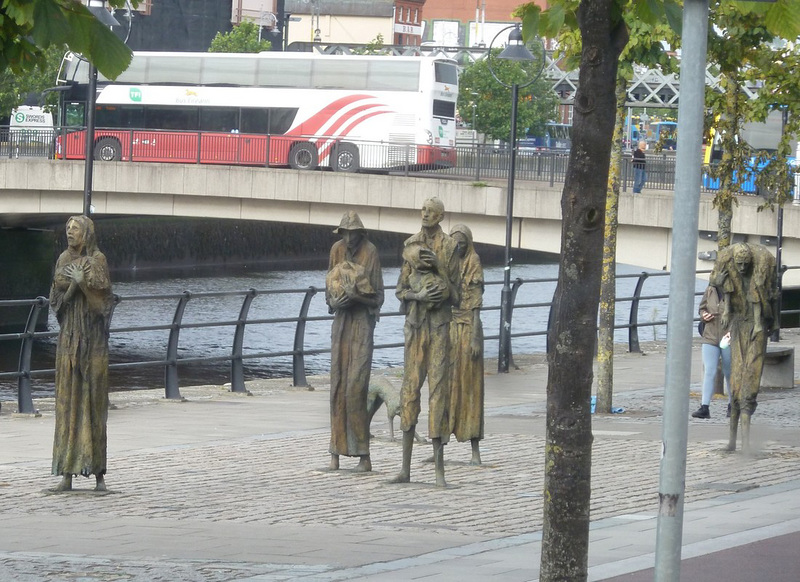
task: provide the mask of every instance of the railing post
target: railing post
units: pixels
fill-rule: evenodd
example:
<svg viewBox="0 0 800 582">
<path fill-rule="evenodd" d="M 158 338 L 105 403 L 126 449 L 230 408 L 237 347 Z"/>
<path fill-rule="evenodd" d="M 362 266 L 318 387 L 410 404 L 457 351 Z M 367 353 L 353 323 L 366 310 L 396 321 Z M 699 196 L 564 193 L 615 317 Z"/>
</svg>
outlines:
<svg viewBox="0 0 800 582">
<path fill-rule="evenodd" d="M 508 359 L 510 366 L 516 369 L 517 368 L 513 360 L 513 340 L 511 337 L 511 331 L 510 327 L 513 319 L 513 312 L 517 293 L 523 282 L 522 278 L 517 278 L 513 283 L 511 289 L 509 311 L 508 317 L 509 327 L 508 333 L 509 337 L 508 342 Z"/>
<path fill-rule="evenodd" d="M 405 149 L 405 161 L 404 176 L 407 177 L 409 176 L 410 156 L 410 146 L 406 144 Z"/>
<path fill-rule="evenodd" d="M 170 331 L 168 343 L 165 370 L 165 396 L 167 399 L 182 400 L 179 389 L 179 385 L 177 363 L 177 356 L 180 328 L 185 308 L 188 302 L 191 298 L 191 293 L 185 290 L 177 305 Z"/>
<path fill-rule="evenodd" d="M 266 152 L 265 167 L 269 167 L 270 163 L 270 155 L 271 139 L 271 135 L 267 133 L 266 138 Z"/>
<path fill-rule="evenodd" d="M 481 158 L 481 149 L 480 144 L 476 144 L 474 153 L 475 167 L 475 180 L 478 181 L 480 180 Z"/>
<path fill-rule="evenodd" d="M 231 358 L 231 392 L 246 393 L 247 391 L 244 384 L 244 377 L 242 355 L 244 333 L 249 310 L 253 300 L 257 296 L 257 291 L 251 288 L 245 296 L 240 311 L 235 330 Z"/>
<path fill-rule="evenodd" d="M 318 290 L 314 287 L 310 286 L 307 291 L 301 306 L 295 333 L 293 352 L 293 385 L 299 387 L 304 387 L 308 386 L 305 374 L 304 347 L 304 338 L 307 316 L 311 300 Z"/>
<path fill-rule="evenodd" d="M 41 296 L 36 298 L 36 302 L 32 306 L 27 320 L 20 350 L 18 372 L 21 374 L 18 379 L 18 412 L 22 414 L 35 414 L 38 412 L 34 408 L 32 400 L 31 389 L 31 360 L 33 340 L 36 327 L 41 309 L 49 304 L 47 298 Z"/>
<path fill-rule="evenodd" d="M 549 152 L 550 164 L 550 168 L 549 185 L 554 187 L 555 177 L 556 155 L 553 151 Z"/>
<path fill-rule="evenodd" d="M 196 163 L 199 165 L 201 162 L 202 139 L 202 132 L 199 131 L 197 134 L 198 139 L 197 144 L 197 150 Z"/>
<path fill-rule="evenodd" d="M 634 353 L 641 353 L 638 332 L 638 310 L 641 292 L 644 282 L 650 275 L 646 272 L 642 272 L 637 281 L 631 305 L 631 309 L 629 319 L 629 352 Z"/>
</svg>

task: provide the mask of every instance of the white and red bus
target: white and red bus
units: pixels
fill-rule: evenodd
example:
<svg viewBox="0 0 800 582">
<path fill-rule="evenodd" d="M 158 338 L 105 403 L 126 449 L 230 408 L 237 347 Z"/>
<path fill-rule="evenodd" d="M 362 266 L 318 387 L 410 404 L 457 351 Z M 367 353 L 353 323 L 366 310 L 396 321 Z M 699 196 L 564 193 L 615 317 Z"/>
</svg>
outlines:
<svg viewBox="0 0 800 582">
<path fill-rule="evenodd" d="M 128 69 L 112 82 L 100 76 L 97 83 L 94 158 L 105 160 L 287 166 L 297 169 L 324 167 L 346 172 L 407 166 L 429 168 L 455 165 L 456 111 L 458 71 L 456 62 L 445 58 L 341 55 L 266 52 L 257 54 L 223 53 L 136 52 Z M 60 123 L 69 131 L 57 144 L 58 157 L 82 160 L 85 156 L 85 117 L 89 65 L 76 55 L 66 55 L 58 80 L 63 85 Z"/>
</svg>

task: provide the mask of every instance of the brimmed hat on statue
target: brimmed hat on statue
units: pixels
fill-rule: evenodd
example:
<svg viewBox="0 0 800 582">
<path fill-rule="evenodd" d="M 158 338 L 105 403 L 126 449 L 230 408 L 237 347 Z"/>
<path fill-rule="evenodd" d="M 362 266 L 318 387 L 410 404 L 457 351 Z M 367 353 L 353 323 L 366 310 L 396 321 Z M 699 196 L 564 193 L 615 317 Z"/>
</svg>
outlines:
<svg viewBox="0 0 800 582">
<path fill-rule="evenodd" d="M 344 230 L 350 231 L 359 230 L 366 230 L 359 216 L 355 211 L 351 210 L 344 213 L 339 226 L 332 231 L 335 233 L 339 233 Z"/>
</svg>

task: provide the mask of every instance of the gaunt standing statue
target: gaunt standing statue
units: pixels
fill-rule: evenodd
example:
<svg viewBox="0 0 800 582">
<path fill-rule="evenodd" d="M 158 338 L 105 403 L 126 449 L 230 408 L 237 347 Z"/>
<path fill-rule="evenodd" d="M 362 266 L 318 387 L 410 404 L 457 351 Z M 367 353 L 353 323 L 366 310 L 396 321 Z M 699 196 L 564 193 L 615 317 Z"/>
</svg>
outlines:
<svg viewBox="0 0 800 582">
<path fill-rule="evenodd" d="M 459 258 L 460 280 L 459 302 L 453 308 L 453 318 L 450 325 L 452 380 L 450 415 L 452 431 L 458 442 L 470 441 L 472 450 L 471 465 L 481 465 L 479 442 L 484 436 L 484 388 L 483 331 L 480 317 L 484 288 L 483 270 L 480 259 L 474 248 L 472 232 L 466 225 L 458 224 L 451 228 L 450 235 L 456 242 L 456 253 Z"/>
<path fill-rule="evenodd" d="M 53 491 L 67 491 L 72 489 L 73 475 L 96 476 L 96 491 L 105 491 L 108 399 L 108 325 L 112 303 L 111 283 L 106 258 L 97 248 L 93 222 L 87 216 L 73 216 L 67 221 L 66 230 L 68 248 L 58 258 L 50 294 L 50 303 L 60 326 L 57 346 L 55 368 L 56 402 L 52 473 L 63 477 Z"/>
<path fill-rule="evenodd" d="M 743 452 L 749 452 L 750 419 L 756 408 L 768 337 L 774 325 L 777 275 L 775 259 L 765 246 L 738 243 L 720 251 L 710 278 L 710 284 L 715 286 L 725 294 L 727 308 L 722 317 L 723 328 L 728 324 L 731 336 L 731 377 L 730 382 L 732 394 L 729 443 L 726 450 L 734 451 L 736 447 L 738 425 L 741 418 Z"/>
<path fill-rule="evenodd" d="M 436 486 L 446 487 L 444 469 L 443 446 L 448 442 L 450 433 L 449 411 L 450 373 L 449 327 L 452 316 L 452 305 L 458 303 L 458 259 L 455 253 L 456 243 L 440 226 L 444 213 L 444 205 L 437 197 L 424 201 L 422 209 L 422 229 L 404 242 L 403 262 L 396 290 L 396 295 L 406 316 L 404 327 L 404 374 L 401 392 L 401 427 L 403 431 L 402 468 L 393 483 L 409 482 L 412 450 L 416 426 L 421 409 L 420 401 L 421 388 L 427 376 L 429 389 L 429 434 L 433 444 Z"/>
<path fill-rule="evenodd" d="M 331 332 L 331 388 L 330 405 L 331 427 L 330 451 L 331 455 L 330 469 L 339 469 L 339 455 L 361 457 L 355 471 L 372 471 L 369 447 L 369 415 L 366 409 L 373 351 L 373 332 L 384 297 L 384 286 L 377 248 L 366 237 L 366 231 L 357 213 L 349 211 L 343 215 L 340 226 L 333 231 L 343 237 L 331 247 L 328 275 L 326 279 L 326 298 L 330 311 L 335 314 Z"/>
</svg>

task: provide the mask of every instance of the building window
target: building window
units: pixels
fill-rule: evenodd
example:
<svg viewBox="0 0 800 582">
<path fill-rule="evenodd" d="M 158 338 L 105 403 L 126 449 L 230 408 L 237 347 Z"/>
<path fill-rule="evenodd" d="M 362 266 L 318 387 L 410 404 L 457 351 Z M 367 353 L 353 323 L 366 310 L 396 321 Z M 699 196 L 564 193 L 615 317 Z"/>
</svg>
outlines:
<svg viewBox="0 0 800 582">
<path fill-rule="evenodd" d="M 419 24 L 419 10 L 417 9 L 415 9 L 414 14 L 414 22 L 415 24 Z"/>
</svg>

